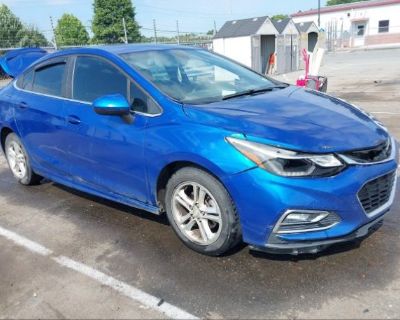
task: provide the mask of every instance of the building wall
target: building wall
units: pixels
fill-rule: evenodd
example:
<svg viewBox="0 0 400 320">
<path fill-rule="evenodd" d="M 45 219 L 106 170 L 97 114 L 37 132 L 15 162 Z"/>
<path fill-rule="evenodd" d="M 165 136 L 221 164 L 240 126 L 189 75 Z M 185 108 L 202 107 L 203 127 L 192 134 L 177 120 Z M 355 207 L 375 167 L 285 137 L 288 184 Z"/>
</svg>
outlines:
<svg viewBox="0 0 400 320">
<path fill-rule="evenodd" d="M 252 67 L 252 50 L 251 37 L 241 37 L 221 39 L 213 39 L 213 48 L 214 52 L 224 55 L 249 67 Z"/>
<path fill-rule="evenodd" d="M 379 7 L 372 7 L 326 13 L 321 13 L 321 26 L 325 31 L 329 30 L 329 27 L 335 26 L 337 31 L 337 38 L 341 37 L 343 31 L 345 40 L 347 37 L 349 46 L 354 45 L 354 39 L 355 35 L 354 24 L 355 21 L 366 21 L 365 38 L 365 45 L 374 44 L 400 43 L 398 35 L 400 35 L 400 4 L 395 4 L 393 5 L 387 5 Z M 293 18 L 296 23 L 310 21 L 318 22 L 318 18 L 317 14 L 304 16 L 294 17 Z M 379 20 L 389 20 L 389 32 L 379 33 Z"/>
</svg>

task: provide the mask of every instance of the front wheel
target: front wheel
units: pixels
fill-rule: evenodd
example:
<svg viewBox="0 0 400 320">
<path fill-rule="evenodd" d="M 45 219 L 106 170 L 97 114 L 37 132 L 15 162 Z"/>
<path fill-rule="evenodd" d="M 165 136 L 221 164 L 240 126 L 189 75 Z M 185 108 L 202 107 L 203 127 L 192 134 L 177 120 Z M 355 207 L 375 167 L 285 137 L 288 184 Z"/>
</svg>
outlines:
<svg viewBox="0 0 400 320">
<path fill-rule="evenodd" d="M 230 196 L 224 187 L 216 178 L 204 171 L 193 167 L 187 167 L 178 171 L 172 176 L 167 185 L 166 198 L 166 209 L 169 221 L 178 236 L 186 246 L 200 253 L 213 256 L 221 255 L 238 244 L 241 239 L 241 231 L 240 224 L 236 209 Z"/>
<path fill-rule="evenodd" d="M 42 178 L 34 173 L 30 165 L 29 158 L 25 149 L 22 143 L 16 134 L 11 133 L 6 137 L 5 144 L 5 153 L 7 161 L 12 172 L 14 176 L 18 181 L 20 183 L 24 185 L 32 185 L 40 183 Z"/>
</svg>

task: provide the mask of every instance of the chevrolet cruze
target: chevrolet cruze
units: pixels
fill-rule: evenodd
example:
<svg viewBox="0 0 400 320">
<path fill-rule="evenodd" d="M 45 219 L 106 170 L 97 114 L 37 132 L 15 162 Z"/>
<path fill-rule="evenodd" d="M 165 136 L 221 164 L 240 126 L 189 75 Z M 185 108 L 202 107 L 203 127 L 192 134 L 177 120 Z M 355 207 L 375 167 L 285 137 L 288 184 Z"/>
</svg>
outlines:
<svg viewBox="0 0 400 320">
<path fill-rule="evenodd" d="M 124 45 L 104 47 L 71 49 L 50 54 L 40 49 L 22 49 L 9 52 L 1 58 L 0 65 L 14 80 L 0 91 L 0 117 L 1 145 L 13 175 L 23 185 L 35 185 L 44 177 L 64 185 L 156 214 L 166 213 L 173 229 L 181 240 L 192 249 L 207 255 L 221 255 L 243 241 L 254 249 L 268 252 L 296 254 L 317 252 L 331 245 L 367 236 L 382 220 L 394 201 L 398 155 L 396 142 L 379 122 L 365 112 L 342 100 L 316 91 L 294 87 L 268 78 L 230 60 L 201 49 L 176 46 L 142 45 Z"/>
</svg>

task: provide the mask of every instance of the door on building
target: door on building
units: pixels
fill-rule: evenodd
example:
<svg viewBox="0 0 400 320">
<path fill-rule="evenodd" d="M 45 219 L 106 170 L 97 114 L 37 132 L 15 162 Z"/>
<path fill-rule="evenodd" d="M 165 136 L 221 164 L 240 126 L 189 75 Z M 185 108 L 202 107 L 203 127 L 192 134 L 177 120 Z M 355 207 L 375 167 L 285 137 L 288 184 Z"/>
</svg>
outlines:
<svg viewBox="0 0 400 320">
<path fill-rule="evenodd" d="M 313 52 L 318 41 L 318 33 L 316 32 L 310 32 L 308 35 L 308 50 L 309 52 Z"/>
<path fill-rule="evenodd" d="M 294 71 L 298 69 L 298 35 L 287 34 L 283 37 L 285 37 L 285 73 L 288 72 Z"/>
<path fill-rule="evenodd" d="M 354 22 L 353 27 L 353 46 L 356 47 L 363 46 L 365 43 L 365 38 L 367 23 L 364 21 L 360 22 Z"/>
<path fill-rule="evenodd" d="M 274 53 L 275 53 L 275 35 L 262 35 L 261 38 L 261 62 L 262 70 L 261 70 L 263 74 L 266 74 L 269 66 L 270 55 Z"/>
</svg>

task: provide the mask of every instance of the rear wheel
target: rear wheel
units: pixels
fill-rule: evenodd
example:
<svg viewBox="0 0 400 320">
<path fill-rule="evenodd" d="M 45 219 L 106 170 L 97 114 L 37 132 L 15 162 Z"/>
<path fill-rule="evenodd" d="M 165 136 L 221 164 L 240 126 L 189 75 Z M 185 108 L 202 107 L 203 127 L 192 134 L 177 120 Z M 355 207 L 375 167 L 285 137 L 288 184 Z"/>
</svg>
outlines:
<svg viewBox="0 0 400 320">
<path fill-rule="evenodd" d="M 5 143 L 5 154 L 10 168 L 14 176 L 18 181 L 20 183 L 24 185 L 32 185 L 40 183 L 42 178 L 34 173 L 30 165 L 29 158 L 26 151 L 17 135 L 11 132 L 6 138 Z"/>
<path fill-rule="evenodd" d="M 214 177 L 200 169 L 188 167 L 180 170 L 174 174 L 168 182 L 166 196 L 166 209 L 169 220 L 174 230 L 180 239 L 190 248 L 203 254 L 215 256 L 221 255 L 236 245 L 241 239 L 241 232 L 239 220 L 234 204 L 228 193 L 222 184 Z"/>
</svg>

